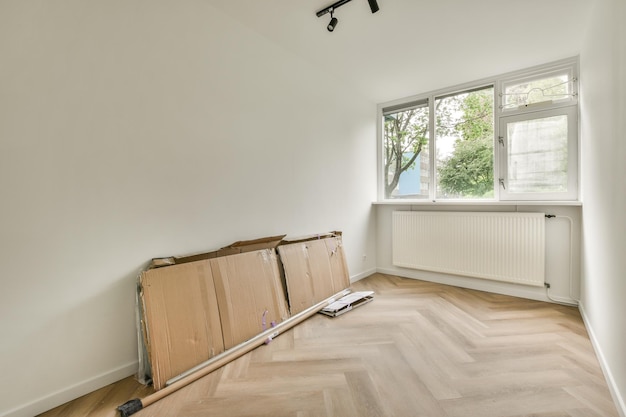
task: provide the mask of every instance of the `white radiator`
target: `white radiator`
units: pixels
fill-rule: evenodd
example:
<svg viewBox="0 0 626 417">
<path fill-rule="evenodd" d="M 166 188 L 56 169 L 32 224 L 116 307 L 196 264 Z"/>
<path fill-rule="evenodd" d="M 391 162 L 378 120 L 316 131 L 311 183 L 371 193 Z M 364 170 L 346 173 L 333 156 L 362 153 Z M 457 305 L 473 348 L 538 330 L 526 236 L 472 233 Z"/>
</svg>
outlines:
<svg viewBox="0 0 626 417">
<path fill-rule="evenodd" d="M 543 286 L 545 275 L 545 215 L 541 213 L 457 212 L 434 212 L 396 211 L 393 214 L 392 249 L 394 266 L 475 277 L 535 286 Z"/>
</svg>

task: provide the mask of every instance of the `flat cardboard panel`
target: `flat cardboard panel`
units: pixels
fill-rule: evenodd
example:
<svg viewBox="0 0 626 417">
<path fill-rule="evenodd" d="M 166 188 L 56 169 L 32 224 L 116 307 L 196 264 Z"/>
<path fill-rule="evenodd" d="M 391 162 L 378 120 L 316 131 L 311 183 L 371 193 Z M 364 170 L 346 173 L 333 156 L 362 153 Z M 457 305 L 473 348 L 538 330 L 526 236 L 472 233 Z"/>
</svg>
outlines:
<svg viewBox="0 0 626 417">
<path fill-rule="evenodd" d="M 210 263 L 214 279 L 224 340 L 226 350 L 255 336 L 263 331 L 263 321 L 268 329 L 271 322 L 279 323 L 289 317 L 285 293 L 279 271 L 277 257 L 274 249 L 264 249 L 256 251 L 248 252 L 211 259 Z"/>
<path fill-rule="evenodd" d="M 314 305 L 315 295 L 315 291 L 313 287 L 313 280 L 310 275 L 309 258 L 307 248 L 304 243 L 297 243 L 280 246 L 278 250 L 285 274 L 290 313 L 293 315 L 305 310 L 307 306 Z"/>
<path fill-rule="evenodd" d="M 154 386 L 156 390 L 163 388 L 166 381 L 224 351 L 223 338 L 212 272 L 208 260 L 158 268 L 143 272 L 140 279 L 147 339 L 147 348 L 151 363 Z"/>
<path fill-rule="evenodd" d="M 328 251 L 330 265 L 332 273 L 333 293 L 336 293 L 350 287 L 350 278 L 346 259 L 341 237 L 337 237 L 324 240 Z"/>
<path fill-rule="evenodd" d="M 279 236 L 274 236 L 256 239 L 252 240 L 240 241 L 235 242 L 228 246 L 222 248 L 222 250 L 229 249 L 237 249 L 240 251 L 236 253 L 241 253 L 265 249 L 271 249 L 276 247 L 282 240 L 286 235 L 277 235 Z"/>
<path fill-rule="evenodd" d="M 279 243 L 282 245 L 296 243 L 304 242 L 313 240 L 326 239 L 326 238 L 339 237 L 343 236 L 341 231 L 330 231 L 332 232 L 327 232 L 319 234 L 312 234 L 303 236 L 295 237 L 286 237 Z"/>
<path fill-rule="evenodd" d="M 156 258 L 151 261 L 149 268 L 154 268 L 176 264 L 180 264 L 197 261 L 211 259 L 219 257 L 259 250 L 275 248 L 281 242 L 285 235 L 279 235 L 244 241 L 238 241 L 231 244 L 218 250 L 176 257 Z"/>
<path fill-rule="evenodd" d="M 291 315 L 296 314 L 317 303 L 349 287 L 350 283 L 347 266 L 340 237 L 336 236 L 322 239 L 306 240 L 279 246 L 278 250 L 285 273 Z"/>
</svg>

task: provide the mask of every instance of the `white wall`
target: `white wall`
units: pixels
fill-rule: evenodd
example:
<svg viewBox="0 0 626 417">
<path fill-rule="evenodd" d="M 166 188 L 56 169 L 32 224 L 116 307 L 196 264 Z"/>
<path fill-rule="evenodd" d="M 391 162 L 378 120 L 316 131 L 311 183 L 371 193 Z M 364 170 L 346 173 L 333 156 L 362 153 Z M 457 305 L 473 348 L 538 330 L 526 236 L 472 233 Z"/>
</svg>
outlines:
<svg viewBox="0 0 626 417">
<path fill-rule="evenodd" d="M 370 204 L 375 198 L 375 105 L 318 72 L 202 1 L 124 0 L 85 2 L 78 0 L 17 0 L 0 2 L 0 286 L 0 416 L 30 416 L 134 372 L 136 358 L 134 291 L 137 274 L 150 258 L 215 249 L 234 241 L 284 233 L 292 236 L 342 229 L 351 275 L 359 279 L 375 269 L 375 219 Z"/>
<path fill-rule="evenodd" d="M 544 301 L 556 300 L 573 304 L 580 296 L 580 282 L 581 208 L 576 206 L 504 205 L 479 205 L 475 204 L 463 206 L 442 204 L 428 205 L 377 205 L 377 268 L 380 272 L 474 289 Z M 551 286 L 549 298 L 546 289 L 510 283 L 430 272 L 397 267 L 392 264 L 392 211 L 476 211 L 537 212 L 556 215 L 560 217 L 546 220 L 546 280 Z"/>
<path fill-rule="evenodd" d="M 624 182 L 626 175 L 626 34 L 624 27 L 626 16 L 626 7 L 623 0 L 597 0 L 591 16 L 585 44 L 581 54 L 581 108 L 582 142 L 583 231 L 582 310 L 599 356 L 622 413 L 626 416 L 626 301 L 626 188 Z"/>
</svg>

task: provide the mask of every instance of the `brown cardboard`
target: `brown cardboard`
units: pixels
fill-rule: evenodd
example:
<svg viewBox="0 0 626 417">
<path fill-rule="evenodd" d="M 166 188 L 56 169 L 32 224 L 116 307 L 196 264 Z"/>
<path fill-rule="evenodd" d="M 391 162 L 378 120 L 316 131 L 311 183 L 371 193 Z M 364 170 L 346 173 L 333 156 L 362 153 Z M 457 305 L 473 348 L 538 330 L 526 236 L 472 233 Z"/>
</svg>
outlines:
<svg viewBox="0 0 626 417">
<path fill-rule="evenodd" d="M 325 239 L 325 241 L 333 278 L 333 294 L 347 288 L 350 287 L 350 277 L 347 265 L 347 260 L 343 248 L 342 237 L 339 235 L 334 238 Z"/>
<path fill-rule="evenodd" d="M 277 235 L 279 236 L 274 236 L 257 239 L 252 240 L 240 241 L 235 242 L 230 245 L 223 248 L 220 250 L 227 250 L 229 249 L 237 251 L 236 253 L 242 253 L 259 250 L 266 249 L 270 249 L 274 248 L 280 244 L 280 243 L 286 235 Z"/>
<path fill-rule="evenodd" d="M 148 269 L 160 268 L 161 267 L 174 265 L 176 263 L 174 257 L 168 257 L 164 258 L 153 258 L 150 262 L 147 268 Z"/>
<path fill-rule="evenodd" d="M 212 271 L 208 260 L 158 268 L 143 272 L 140 277 L 145 323 L 146 345 L 151 364 L 154 387 L 157 391 L 165 386 L 167 380 L 224 351 L 223 338 Z"/>
<path fill-rule="evenodd" d="M 280 235 L 261 238 L 252 240 L 240 241 L 235 242 L 218 250 L 176 257 L 157 258 L 152 259 L 148 269 L 172 265 L 200 261 L 225 256 L 264 249 L 272 249 L 279 245 L 282 240 L 286 235 Z"/>
<path fill-rule="evenodd" d="M 247 252 L 210 259 L 210 263 L 214 279 L 224 340 L 224 347 L 228 349 L 246 341 L 270 327 L 272 322 L 279 323 L 289 317 L 286 298 L 278 266 L 277 256 L 274 249 L 263 249 L 258 251 Z"/>
<path fill-rule="evenodd" d="M 341 237 L 337 235 L 321 239 L 314 238 L 299 240 L 295 243 L 284 243 L 277 248 L 285 273 L 290 311 L 292 315 L 296 314 L 317 303 L 349 287 L 350 283 L 347 265 L 342 245 Z"/>
<path fill-rule="evenodd" d="M 332 232 L 327 232 L 319 234 L 313 234 L 295 237 L 286 237 L 281 240 L 280 245 L 283 245 L 303 242 L 328 238 L 337 237 L 341 238 L 343 232 L 339 231 L 330 231 Z"/>
<path fill-rule="evenodd" d="M 303 311 L 349 287 L 349 278 L 339 231 L 284 241 L 284 235 L 245 241 L 239 241 L 215 251 L 185 256 L 153 259 L 148 270 L 140 275 L 141 295 L 140 300 L 144 342 L 150 362 L 150 369 L 156 390 L 163 388 L 166 381 L 223 352 L 249 340 L 271 327 L 273 322 L 278 324 L 290 318 L 288 303 L 287 284 L 294 294 L 289 294 L 293 314 Z M 276 248 L 282 252 L 285 258 L 282 263 L 277 260 Z M 288 274 L 283 272 L 283 264 L 289 266 Z M 285 281 L 288 276 L 290 280 L 289 285 Z"/>
</svg>

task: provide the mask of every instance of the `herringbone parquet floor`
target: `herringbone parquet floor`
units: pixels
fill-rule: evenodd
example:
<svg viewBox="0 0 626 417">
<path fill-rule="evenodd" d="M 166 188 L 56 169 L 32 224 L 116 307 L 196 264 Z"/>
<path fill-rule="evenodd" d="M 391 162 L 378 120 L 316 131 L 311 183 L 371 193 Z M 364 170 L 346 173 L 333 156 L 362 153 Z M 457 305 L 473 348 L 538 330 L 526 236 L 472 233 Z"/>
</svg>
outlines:
<svg viewBox="0 0 626 417">
<path fill-rule="evenodd" d="M 374 301 L 337 318 L 316 315 L 280 336 L 267 346 L 262 346 L 207 376 L 135 414 L 139 417 L 156 416 L 283 417 L 506 417 L 565 417 L 618 416 L 578 310 L 574 308 L 378 274 L 353 284 L 354 290 L 375 290 Z M 132 398 L 145 396 L 150 390 L 129 378 L 43 414 L 44 417 L 69 416 L 107 417 L 116 415 L 115 407 Z"/>
</svg>

